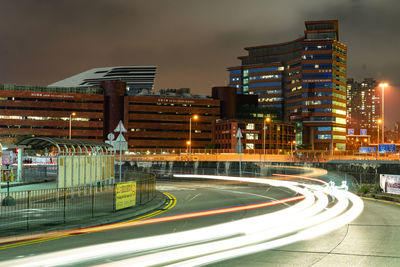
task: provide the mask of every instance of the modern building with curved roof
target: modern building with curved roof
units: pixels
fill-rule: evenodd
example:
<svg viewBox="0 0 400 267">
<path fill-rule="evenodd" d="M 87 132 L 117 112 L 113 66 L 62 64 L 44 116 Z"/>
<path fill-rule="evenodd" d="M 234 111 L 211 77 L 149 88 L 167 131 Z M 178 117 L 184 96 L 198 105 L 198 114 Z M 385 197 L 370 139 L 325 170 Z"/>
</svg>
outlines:
<svg viewBox="0 0 400 267">
<path fill-rule="evenodd" d="M 91 69 L 62 80 L 49 85 L 51 87 L 100 87 L 101 81 L 116 80 L 126 82 L 128 95 L 137 95 L 144 91 L 149 92 L 153 90 L 155 76 L 156 70 L 156 66 L 117 66 L 113 67 L 104 67 Z"/>
</svg>

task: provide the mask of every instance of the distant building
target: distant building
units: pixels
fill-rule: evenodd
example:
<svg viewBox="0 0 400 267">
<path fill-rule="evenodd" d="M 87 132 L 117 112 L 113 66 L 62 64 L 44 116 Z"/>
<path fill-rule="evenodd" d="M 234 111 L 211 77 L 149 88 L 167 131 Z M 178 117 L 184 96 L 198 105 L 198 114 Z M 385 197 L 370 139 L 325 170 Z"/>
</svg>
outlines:
<svg viewBox="0 0 400 267">
<path fill-rule="evenodd" d="M 191 97 L 180 97 L 167 95 L 131 96 L 126 96 L 125 101 L 125 124 L 128 128 L 127 138 L 130 149 L 148 149 L 162 151 L 160 150 L 182 149 L 186 149 L 186 143 L 189 139 L 190 119 L 193 115 L 199 115 L 198 120 L 192 120 L 191 133 L 192 149 L 202 149 L 211 144 L 212 138 L 212 130 L 213 122 L 220 117 L 220 101 L 211 98 L 190 96 Z"/>
<path fill-rule="evenodd" d="M 298 145 L 304 145 L 314 149 L 331 149 L 346 150 L 346 70 L 347 46 L 339 42 L 338 20 L 327 20 L 325 21 L 305 21 L 306 30 L 303 37 L 284 43 L 247 47 L 248 55 L 239 57 L 241 65 L 228 68 L 230 76 L 229 86 L 235 87 L 239 94 L 251 94 L 258 95 L 259 105 L 271 109 L 275 109 L 282 114 L 283 121 L 297 123 L 297 137 Z"/>
<path fill-rule="evenodd" d="M 373 142 L 377 142 L 378 120 L 382 116 L 381 107 L 381 91 L 376 81 L 371 78 L 365 78 L 362 82 L 358 82 L 353 79 L 347 79 L 347 127 L 349 132 L 355 135 L 361 135 L 362 130 L 366 130 L 368 135 L 371 135 Z"/>
<path fill-rule="evenodd" d="M 70 124 L 72 129 L 71 134 L 74 139 L 101 141 L 103 140 L 104 116 L 104 100 L 103 89 L 97 88 L 79 87 L 81 88 L 67 87 L 64 88 L 56 87 L 24 86 L 18 85 L 0 84 L 0 142 L 11 143 L 25 137 L 42 136 L 64 138 L 68 138 Z M 76 116 L 71 116 L 73 112 Z"/>
<path fill-rule="evenodd" d="M 265 143 L 265 149 L 269 150 L 269 153 L 281 150 L 295 149 L 295 144 L 292 143 L 295 139 L 295 128 L 292 124 L 277 122 L 265 123 L 266 128 L 264 132 L 263 128 L 264 126 L 264 121 L 245 121 L 232 119 L 234 120 L 217 120 L 214 127 L 213 142 L 215 144 L 215 148 L 219 149 L 223 149 L 228 153 L 234 153 L 238 139 L 236 135 L 239 127 L 243 136 L 241 140 L 243 147 L 245 153 L 263 153 L 263 146 Z"/>
<path fill-rule="evenodd" d="M 51 87 L 99 87 L 101 82 L 102 81 L 117 80 L 125 82 L 128 95 L 136 95 L 143 92 L 148 93 L 153 90 L 156 70 L 156 66 L 117 66 L 115 67 L 110 67 L 94 68 L 49 85 Z"/>
<path fill-rule="evenodd" d="M 70 126 L 72 139 L 100 141 L 107 139 L 107 135 L 113 132 L 121 119 L 128 131 L 125 135 L 129 148 L 147 150 L 186 149 L 189 138 L 190 118 L 195 114 L 199 116 L 198 120 L 192 122 L 191 136 L 192 142 L 192 149 L 203 149 L 212 142 L 212 126 L 215 121 L 220 118 L 220 101 L 208 97 L 187 95 L 188 91 L 184 90 L 183 96 L 171 96 L 169 90 L 167 94 L 151 94 L 144 96 L 133 96 L 127 95 L 126 82 L 108 80 L 100 82 L 100 87 L 52 87 L 5 85 L 0 85 L 0 142 L 12 143 L 22 138 L 36 136 L 42 136 L 62 138 L 68 138 Z"/>
</svg>

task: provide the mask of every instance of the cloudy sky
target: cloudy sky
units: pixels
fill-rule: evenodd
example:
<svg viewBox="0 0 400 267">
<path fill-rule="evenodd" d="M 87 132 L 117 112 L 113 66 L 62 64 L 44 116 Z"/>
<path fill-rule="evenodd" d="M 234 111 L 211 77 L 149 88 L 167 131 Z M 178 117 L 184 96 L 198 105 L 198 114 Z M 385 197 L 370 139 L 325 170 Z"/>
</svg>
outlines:
<svg viewBox="0 0 400 267">
<path fill-rule="evenodd" d="M 209 94 L 212 86 L 224 85 L 228 79 L 227 67 L 241 64 L 237 57 L 246 54 L 243 47 L 290 41 L 303 35 L 305 20 L 339 19 L 340 41 L 348 45 L 348 76 L 360 80 L 367 77 L 388 81 L 392 86 L 385 91 L 385 109 L 386 125 L 390 127 L 396 121 L 400 121 L 400 111 L 397 107 L 400 100 L 400 1 L 394 0 L 198 0 L 0 0 L 0 83 L 47 85 L 91 68 L 124 65 L 156 65 L 158 69 L 156 78 L 155 89 L 168 88 L 190 87 L 194 93 Z"/>
</svg>

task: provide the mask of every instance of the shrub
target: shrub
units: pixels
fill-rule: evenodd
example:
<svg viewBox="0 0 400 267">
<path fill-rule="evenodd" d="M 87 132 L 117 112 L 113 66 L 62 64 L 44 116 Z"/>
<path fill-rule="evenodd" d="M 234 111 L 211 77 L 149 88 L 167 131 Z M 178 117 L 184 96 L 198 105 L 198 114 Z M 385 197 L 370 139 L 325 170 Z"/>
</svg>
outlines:
<svg viewBox="0 0 400 267">
<path fill-rule="evenodd" d="M 370 191 L 370 186 L 366 185 L 362 185 L 358 190 L 358 192 L 364 195 L 365 194 L 369 193 Z"/>
</svg>

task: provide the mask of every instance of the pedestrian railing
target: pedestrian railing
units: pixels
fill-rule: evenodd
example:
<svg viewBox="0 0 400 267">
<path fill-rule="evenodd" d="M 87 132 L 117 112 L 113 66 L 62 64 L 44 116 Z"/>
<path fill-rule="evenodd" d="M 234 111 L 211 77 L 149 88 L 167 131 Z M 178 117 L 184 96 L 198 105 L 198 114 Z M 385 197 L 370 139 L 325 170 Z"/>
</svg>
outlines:
<svg viewBox="0 0 400 267">
<path fill-rule="evenodd" d="M 6 192 L 1 192 L 0 221 L 0 235 L 6 235 L 13 234 L 13 230 L 17 231 L 42 227 L 50 228 L 57 225 L 77 222 L 85 219 L 89 219 L 109 215 L 116 212 L 115 205 L 116 184 L 99 184 L 94 186 L 92 185 L 68 188 L 41 189 L 37 190 Z M 156 191 L 156 184 L 155 175 L 150 173 L 140 174 L 143 179 L 137 180 L 132 177 L 126 180 L 136 180 L 136 206 L 146 203 L 154 198 Z"/>
</svg>

